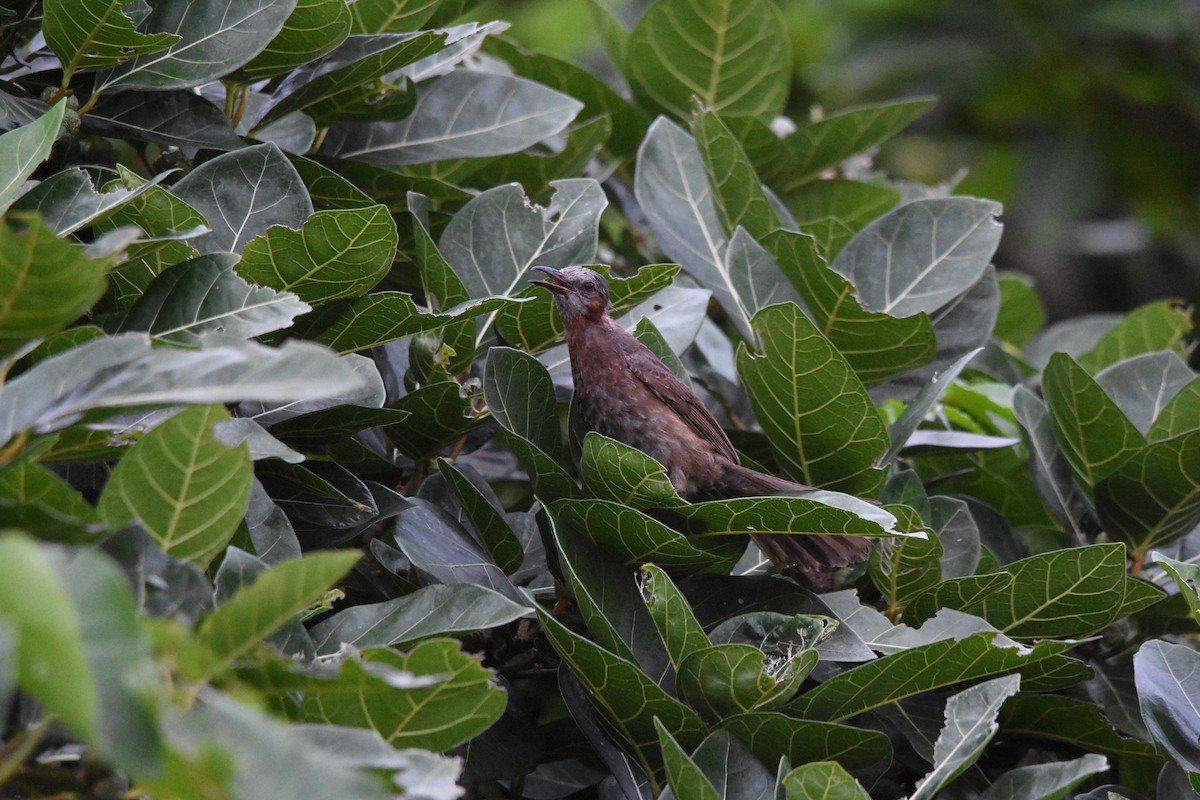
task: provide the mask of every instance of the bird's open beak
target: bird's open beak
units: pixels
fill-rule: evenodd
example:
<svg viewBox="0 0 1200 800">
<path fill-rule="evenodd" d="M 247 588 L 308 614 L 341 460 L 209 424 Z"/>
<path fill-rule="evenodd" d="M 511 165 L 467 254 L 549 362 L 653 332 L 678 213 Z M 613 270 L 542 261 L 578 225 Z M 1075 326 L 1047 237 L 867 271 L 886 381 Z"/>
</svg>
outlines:
<svg viewBox="0 0 1200 800">
<path fill-rule="evenodd" d="M 542 272 L 551 278 L 553 282 L 540 280 L 531 280 L 531 283 L 547 288 L 556 294 L 565 294 L 576 291 L 574 287 L 565 281 L 562 275 L 561 271 L 547 266 L 533 266 L 533 270 Z"/>
</svg>

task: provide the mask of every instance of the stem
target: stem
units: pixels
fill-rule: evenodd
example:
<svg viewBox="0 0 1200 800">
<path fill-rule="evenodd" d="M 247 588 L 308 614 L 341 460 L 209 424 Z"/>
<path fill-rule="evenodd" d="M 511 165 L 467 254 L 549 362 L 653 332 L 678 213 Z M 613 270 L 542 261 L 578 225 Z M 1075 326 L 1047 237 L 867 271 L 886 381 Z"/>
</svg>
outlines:
<svg viewBox="0 0 1200 800">
<path fill-rule="evenodd" d="M 33 753 L 54 720 L 54 715 L 45 715 L 33 726 L 15 736 L 13 740 L 16 743 L 5 747 L 0 753 L 0 786 L 5 785 L 11 777 Z"/>
</svg>

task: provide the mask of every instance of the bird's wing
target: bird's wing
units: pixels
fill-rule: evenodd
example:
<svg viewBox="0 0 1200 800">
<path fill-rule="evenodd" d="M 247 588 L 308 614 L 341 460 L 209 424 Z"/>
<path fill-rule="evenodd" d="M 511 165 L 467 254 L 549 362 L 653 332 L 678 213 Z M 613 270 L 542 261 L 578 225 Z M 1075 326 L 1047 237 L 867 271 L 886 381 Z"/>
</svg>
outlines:
<svg viewBox="0 0 1200 800">
<path fill-rule="evenodd" d="M 732 462 L 738 463 L 739 459 L 728 437 L 705 404 L 651 351 L 641 343 L 630 337 L 634 346 L 623 348 L 623 354 L 630 371 L 656 396 L 683 419 L 698 435 L 713 445 L 720 455 Z"/>
</svg>

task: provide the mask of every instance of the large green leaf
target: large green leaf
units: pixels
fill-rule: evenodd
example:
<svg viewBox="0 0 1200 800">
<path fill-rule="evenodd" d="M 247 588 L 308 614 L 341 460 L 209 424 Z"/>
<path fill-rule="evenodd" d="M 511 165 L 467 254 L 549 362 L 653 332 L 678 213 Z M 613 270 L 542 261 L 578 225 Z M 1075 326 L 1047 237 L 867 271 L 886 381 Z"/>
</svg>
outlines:
<svg viewBox="0 0 1200 800">
<path fill-rule="evenodd" d="M 600 214 L 608 203 L 599 184 L 591 179 L 569 179 L 553 182 L 554 193 L 549 206 L 543 209 L 531 204 L 520 187 L 512 184 L 495 187 L 476 196 L 455 214 L 443 232 L 438 244 L 441 253 L 454 269 L 470 296 L 508 295 L 525 286 L 527 279 L 537 275 L 529 270 L 536 265 L 560 267 L 594 262 Z"/>
<path fill-rule="evenodd" d="M 136 603 L 122 574 L 110 560 L 91 549 L 72 552 L 43 549 L 21 535 L 10 533 L 0 536 L 0 621 L 6 621 L 16 635 L 16 678 L 21 689 L 37 700 L 46 711 L 57 716 L 77 737 L 95 747 L 101 757 L 134 774 L 149 775 L 161 768 L 162 745 L 153 702 L 142 681 L 155 670 L 148 641 L 138 618 Z"/>
<path fill-rule="evenodd" d="M 1186 535 L 1200 522 L 1200 428 L 1189 432 L 1151 443 L 1131 455 L 1095 485 L 1096 509 L 1102 523 L 1111 536 L 1128 544 L 1132 561 L 1140 562 L 1151 549 Z"/>
<path fill-rule="evenodd" d="M 693 95 L 713 111 L 730 116 L 773 116 L 781 111 L 788 92 L 791 63 L 790 45 L 778 7 L 767 0 L 700 2 L 696 0 L 656 0 L 644 13 L 628 39 L 624 71 L 636 95 L 645 102 L 668 111 L 680 119 L 687 116 Z"/>
<path fill-rule="evenodd" d="M 34 121 L 0 135 L 0 164 L 5 165 L 0 173 L 0 213 L 5 212 L 25 189 L 25 182 L 39 164 L 46 159 L 58 134 L 66 106 L 66 100 L 61 100 Z"/>
<path fill-rule="evenodd" d="M 877 146 L 893 136 L 934 105 L 933 98 L 918 98 L 910 100 L 893 101 L 844 109 L 801 127 L 781 142 L 778 160 L 770 169 L 768 182 L 777 183 L 782 191 L 786 192 L 815 177 L 818 173 L 838 165 L 851 156 Z"/>
<path fill-rule="evenodd" d="M 1049 410 L 1054 431 L 1065 458 L 1086 489 L 1093 489 L 1105 477 L 1113 473 L 1131 454 L 1145 447 L 1145 438 L 1084 369 L 1068 355 L 1059 353 L 1052 356 L 1043 374 L 1043 393 Z"/>
<path fill-rule="evenodd" d="M 340 318 L 316 337 L 317 341 L 341 353 L 358 352 L 427 331 L 433 331 L 452 323 L 491 313 L 517 300 L 512 298 L 494 297 L 472 300 L 441 312 L 421 310 L 406 292 L 385 291 L 368 294 L 353 302 Z"/>
<path fill-rule="evenodd" d="M 160 90 L 195 87 L 220 77 L 251 60 L 277 35 L 296 5 L 296 0 L 240 0 L 219 4 L 198 4 L 185 0 L 161 0 L 151 7 L 151 13 L 139 24 L 143 30 L 175 34 L 179 38 L 166 49 L 143 53 L 99 76 L 95 91 L 104 91 L 112 88 Z"/>
<path fill-rule="evenodd" d="M 356 551 L 326 551 L 291 559 L 262 572 L 249 584 L 240 588 L 232 597 L 218 606 L 201 624 L 197 632 L 198 641 L 206 647 L 213 657 L 209 668 L 216 669 L 248 654 L 270 635 L 286 624 L 296 620 L 301 611 L 318 600 L 352 568 L 362 555 Z"/>
<path fill-rule="evenodd" d="M 342 43 L 351 30 L 351 12 L 342 0 L 297 0 L 295 7 L 284 23 L 282 28 L 263 50 L 241 68 L 240 72 L 251 82 L 284 74 L 324 55 Z"/>
<path fill-rule="evenodd" d="M 481 544 L 496 565 L 510 575 L 521 566 L 525 555 L 523 545 L 505 518 L 505 513 L 495 493 L 478 473 L 468 467 L 460 467 L 442 458 L 438 463 L 439 472 L 449 485 Z"/>
<path fill-rule="evenodd" d="M 758 354 L 741 345 L 737 355 L 737 367 L 758 418 L 779 462 L 792 477 L 806 484 L 860 493 L 874 492 L 882 481 L 882 473 L 873 464 L 888 443 L 883 423 L 865 388 L 846 360 L 794 305 L 783 304 L 766 308 L 754 315 L 753 324 L 760 342 Z"/>
<path fill-rule="evenodd" d="M 444 751 L 473 737 L 492 725 L 504 711 L 507 694 L 496 685 L 494 672 L 483 667 L 476 656 L 462 651 L 459 643 L 451 638 L 422 641 L 405 654 L 382 648 L 362 652 L 361 660 L 351 657 L 342 662 L 341 672 L 334 680 L 310 682 L 299 711 L 303 720 L 372 728 L 392 746 Z"/>
<path fill-rule="evenodd" d="M 864 383 L 873 384 L 927 362 L 933 357 L 937 346 L 929 316 L 921 312 L 904 318 L 866 310 L 856 297 L 854 285 L 829 267 L 818 251 L 816 241 L 807 234 L 781 230 L 766 237 L 762 242 L 802 297 L 814 323 L 850 364 Z"/>
<path fill-rule="evenodd" d="M 696 800 L 721 800 L 722 795 L 713 786 L 687 752 L 681 747 L 659 721 L 655 721 L 667 779 L 672 791 L 676 797 L 696 798 Z"/>
<path fill-rule="evenodd" d="M 292 341 L 277 349 L 250 342 L 214 345 L 195 350 L 152 348 L 149 338 L 138 333 L 94 339 L 46 359 L 7 384 L 0 398 L 0 441 L 8 441 L 15 433 L 35 427 L 40 433 L 66 427 L 90 410 L 178 403 L 236 402 L 247 399 L 268 402 L 293 402 L 334 396 L 361 387 L 362 378 L 326 349 L 306 342 Z"/>
<path fill-rule="evenodd" d="M 1060 655 L 1070 646 L 1069 642 L 1043 641 L 1031 649 L 994 644 L 997 633 L 985 631 L 966 635 L 960 639 L 947 639 L 913 647 L 862 665 L 833 677 L 786 706 L 786 713 L 808 719 L 839 721 L 907 697 L 967 682 L 1020 672 L 1027 688 L 1069 685 L 1088 675 L 1090 670 L 1081 663 Z"/>
<path fill-rule="evenodd" d="M 654 563 L 664 567 L 695 570 L 722 564 L 730 567 L 743 550 L 740 542 L 713 549 L 702 549 L 685 536 L 652 517 L 629 507 L 603 500 L 562 499 L 551 503 L 550 509 L 558 522 L 580 533 L 626 564 Z M 746 533 L 743 528 L 736 533 Z"/>
<path fill-rule="evenodd" d="M 1178 392 L 1197 376 L 1176 351 L 1164 350 L 1134 356 L 1118 362 L 1096 374 L 1096 382 L 1141 433 L 1150 439 L 1150 430 L 1155 420 Z"/>
<path fill-rule="evenodd" d="M 1194 378 L 1178 390 L 1172 398 L 1161 409 L 1147 433 L 1147 438 L 1151 441 L 1161 440 L 1187 432 L 1197 427 L 1197 420 L 1200 420 L 1200 378 Z"/>
<path fill-rule="evenodd" d="M 940 582 L 912 598 L 911 602 L 904 608 L 903 619 L 906 624 L 919 623 L 931 618 L 942 608 L 961 610 L 977 604 L 990 593 L 1006 590 L 1012 583 L 1012 575 L 1006 572 L 1000 572 L 949 579 Z"/>
<path fill-rule="evenodd" d="M 36 213 L 42 217 L 45 224 L 61 237 L 76 232 L 111 214 L 119 207 L 148 191 L 166 177 L 168 173 L 160 173 L 151 179 L 126 182 L 113 182 L 106 185 L 103 192 L 98 192 L 88 174 L 80 168 L 69 168 L 54 174 L 21 196 L 12 207 L 13 212 Z"/>
<path fill-rule="evenodd" d="M 19 460 L 0 469 L 0 508 L 5 517 L 6 525 L 33 533 L 50 540 L 82 541 L 90 538 L 89 534 L 100 527 L 97 512 L 77 489 L 42 465 L 30 460 Z"/>
<path fill-rule="evenodd" d="M 918 783 L 910 800 L 931 800 L 940 790 L 974 763 L 998 730 L 996 719 L 1002 703 L 1017 692 L 1020 680 L 1016 674 L 993 679 L 969 688 L 950 697 L 945 710 L 946 723 L 935 744 L 933 769 Z"/>
<path fill-rule="evenodd" d="M 166 553 L 206 566 L 230 541 L 246 511 L 253 465 L 245 447 L 229 448 L 213 436 L 213 425 L 230 417 L 221 405 L 199 405 L 188 407 L 149 432 L 122 457 L 102 493 L 98 509 L 113 528 L 137 519 Z"/>
<path fill-rule="evenodd" d="M 174 195 L 187 203 L 207 219 L 211 232 L 191 241 L 201 252 L 240 252 L 249 241 L 265 234 L 273 224 L 298 229 L 313 212 L 312 203 L 298 173 L 276 145 L 268 143 L 245 148 L 218 156 L 196 168 L 171 188 Z"/>
<path fill-rule="evenodd" d="M 632 749 L 639 764 L 648 776 L 656 772 L 661 761 L 656 722 L 684 747 L 696 747 L 707 731 L 706 727 L 694 711 L 668 695 L 629 661 L 613 654 L 571 631 L 552 617 L 538 609 L 538 615 L 544 631 L 558 653 L 571 669 L 589 695 L 627 746 Z"/>
<path fill-rule="evenodd" d="M 312 309 L 291 293 L 249 284 L 234 272 L 235 257 L 227 253 L 211 253 L 170 267 L 154 279 L 128 313 L 120 326 L 122 331 L 146 331 L 156 339 L 180 345 L 195 345 L 206 335 L 217 334 L 246 339 L 289 327 L 295 318 Z"/>
<path fill-rule="evenodd" d="M 755 171 L 737 139 L 714 111 L 706 110 L 694 114 L 691 125 L 692 133 L 703 158 L 718 210 L 724 222 L 725 235 L 732 236 L 739 226 L 760 241 L 779 228 L 779 222 Z"/>
<path fill-rule="evenodd" d="M 1156 746 L 1171 756 L 1181 767 L 1190 772 L 1200 772 L 1200 714 L 1197 710 L 1197 699 L 1200 695 L 1200 656 L 1191 646 L 1171 643 L 1156 639 L 1145 642 L 1134 656 L 1134 672 L 1141 715 Z"/>
<path fill-rule="evenodd" d="M 375 205 L 364 208 L 318 211 L 308 218 L 299 231 L 282 226 L 271 226 L 262 237 L 248 241 L 236 271 L 243 277 L 261 286 L 294 293 L 307 303 L 321 304 L 340 299 L 358 297 L 377 284 L 389 270 L 396 252 L 397 238 L 396 226 L 385 206 Z"/>
<path fill-rule="evenodd" d="M 382 602 L 355 606 L 338 612 L 322 620 L 310 632 L 319 654 L 335 654 L 344 644 L 360 649 L 388 646 L 399 647 L 430 637 L 464 634 L 496 627 L 530 615 L 530 610 L 485 587 L 468 584 L 438 584 L 421 588 L 414 593 Z"/>
<path fill-rule="evenodd" d="M 1126 553 L 1123 543 L 1085 546 L 1045 553 L 1005 565 L 1004 570 L 1014 578 L 1005 588 L 988 592 L 977 602 L 962 609 L 985 619 L 998 629 L 1015 638 L 1080 638 L 1099 630 L 1114 621 L 1121 608 L 1125 593 Z"/>
<path fill-rule="evenodd" d="M 788 194 L 783 199 L 800 229 L 812 235 L 817 240 L 819 253 L 827 259 L 833 259 L 850 238 L 868 223 L 895 207 L 900 200 L 900 193 L 892 188 L 874 183 L 866 183 L 836 178 L 811 181 Z"/>
<path fill-rule="evenodd" d="M 1155 302 L 1136 309 L 1123 316 L 1117 324 L 1108 329 L 1088 352 L 1079 357 L 1079 364 L 1093 374 L 1122 360 L 1143 353 L 1181 348 L 1185 336 L 1193 328 L 1190 310 L 1184 305 L 1176 301 L 1165 300 Z"/>
<path fill-rule="evenodd" d="M 106 0 L 102 2 L 89 2 L 85 0 L 48 0 L 43 5 L 43 31 L 47 42 L 59 58 L 64 74 L 69 76 L 77 72 L 111 67 L 139 55 L 146 55 L 160 51 L 179 41 L 180 37 L 170 33 L 143 34 L 135 30 L 133 21 L 123 12 L 121 0 Z"/>
<path fill-rule="evenodd" d="M 909 536 L 886 539 L 872 550 L 868 564 L 869 574 L 886 601 L 892 613 L 903 608 L 918 595 L 932 588 L 941 579 L 941 558 L 944 550 L 938 538 L 927 531 L 926 538 Z M 901 526 L 906 530 L 913 531 L 921 529 L 923 524 L 916 512 L 908 506 L 888 506 L 896 513 L 901 515 Z"/>
<path fill-rule="evenodd" d="M 892 759 L 892 748 L 887 736 L 876 731 L 824 722 L 799 719 L 781 713 L 758 711 L 731 717 L 718 723 L 717 729 L 729 732 L 750 747 L 759 760 L 766 764 L 778 764 L 783 756 L 792 764 L 835 761 L 854 774 L 870 783 L 887 769 Z"/>
<path fill-rule="evenodd" d="M 666 573 L 658 566 L 647 564 L 641 570 L 640 592 L 673 666 L 678 669 L 683 661 L 694 654 L 711 648 L 712 644 L 692 612 L 686 600 Z"/>
<path fill-rule="evenodd" d="M 803 497 L 776 496 L 739 498 L 709 501 L 683 506 L 664 513 L 666 517 L 680 519 L 688 532 L 694 536 L 702 536 L 706 544 L 714 537 L 737 536 L 752 533 L 759 535 L 844 535 L 877 536 L 899 535 L 907 532 L 897 530 L 897 519 L 888 510 L 850 496 L 818 491 Z M 924 536 L 919 532 L 912 535 Z"/>
<path fill-rule="evenodd" d="M 424 164 L 448 159 L 492 156 L 518 152 L 563 131 L 583 106 L 579 101 L 534 82 L 519 77 L 466 70 L 458 70 L 420 85 L 414 110 L 402 119 L 332 125 L 321 149 L 325 154 L 390 166 Z"/>
<path fill-rule="evenodd" d="M 920 312 L 932 313 L 973 286 L 984 273 L 999 242 L 1002 227 L 995 219 L 1001 209 L 994 201 L 956 197 L 918 200 L 903 205 L 872 222 L 847 243 L 831 264 L 832 268 L 854 283 L 863 308 L 905 318 Z"/>
<path fill-rule="evenodd" d="M 1038 737 L 1063 742 L 1088 751 L 1120 757 L 1142 758 L 1154 760 L 1161 760 L 1152 744 L 1121 736 L 1097 706 L 1085 700 L 1046 694 L 1019 694 L 1006 702 L 1000 716 L 1000 725 L 1007 734 Z"/>
<path fill-rule="evenodd" d="M 755 710 L 769 710 L 788 701 L 819 660 L 816 652 L 811 650 L 799 651 L 789 658 L 770 657 L 757 647 L 747 644 L 723 644 L 704 648 L 690 653 L 684 657 L 678 667 L 676 680 L 680 697 L 704 717 L 714 721 Z"/>
<path fill-rule="evenodd" d="M 664 508 L 683 505 L 685 501 L 677 494 L 662 465 L 635 448 L 591 431 L 584 437 L 580 471 L 585 484 L 598 498 L 619 503 L 639 509 Z"/>
<path fill-rule="evenodd" d="M 0 281 L 6 288 L 0 300 L 0 353 L 10 349 L 22 341 L 54 333 L 76 319 L 93 305 L 104 292 L 109 264 L 89 257 L 75 244 L 58 238 L 37 219 L 30 219 L 21 231 L 8 223 L 0 223 Z"/>
<path fill-rule="evenodd" d="M 816 762 L 796 768 L 783 777 L 782 786 L 786 800 L 869 800 L 868 796 L 857 781 L 837 762 Z"/>
</svg>

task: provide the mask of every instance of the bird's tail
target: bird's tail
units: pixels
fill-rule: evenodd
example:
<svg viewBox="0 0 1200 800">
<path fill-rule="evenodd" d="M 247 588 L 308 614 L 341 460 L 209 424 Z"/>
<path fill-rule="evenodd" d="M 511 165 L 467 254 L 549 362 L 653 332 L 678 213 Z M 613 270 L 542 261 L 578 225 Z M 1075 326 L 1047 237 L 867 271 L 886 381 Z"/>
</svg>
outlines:
<svg viewBox="0 0 1200 800">
<path fill-rule="evenodd" d="M 773 562 L 782 565 L 792 565 L 807 571 L 817 571 L 844 566 L 866 560 L 871 541 L 864 537 L 841 535 L 806 535 L 752 534 L 752 539 Z M 723 498 L 786 494 L 812 490 L 811 487 L 765 474 L 735 463 L 727 463 L 724 467 L 718 491 Z"/>
</svg>

